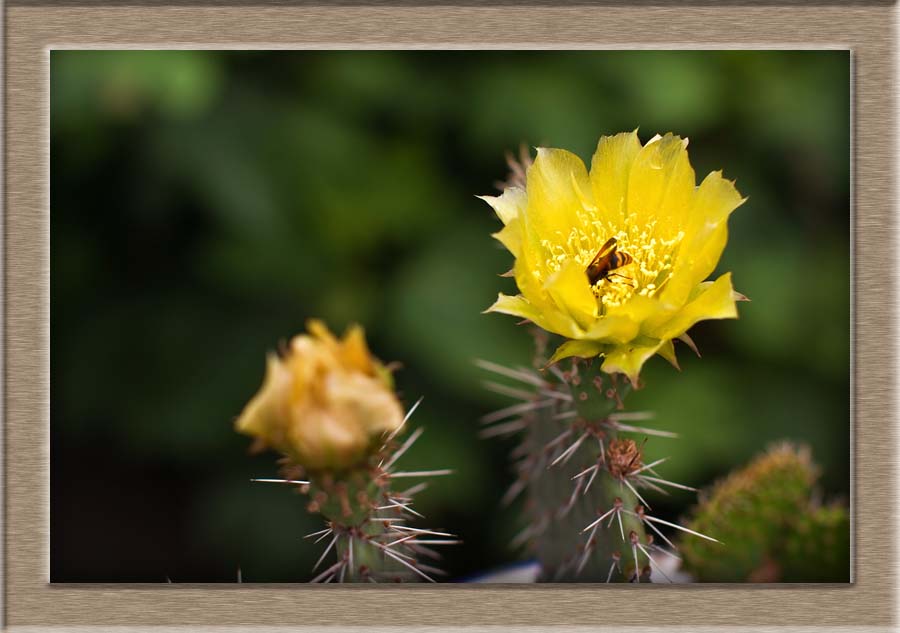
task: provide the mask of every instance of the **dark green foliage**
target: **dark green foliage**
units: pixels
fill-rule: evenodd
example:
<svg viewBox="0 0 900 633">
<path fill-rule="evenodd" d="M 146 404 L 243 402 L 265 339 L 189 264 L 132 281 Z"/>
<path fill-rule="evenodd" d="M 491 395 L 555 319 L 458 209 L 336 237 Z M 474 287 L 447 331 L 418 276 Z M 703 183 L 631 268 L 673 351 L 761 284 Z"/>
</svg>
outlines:
<svg viewBox="0 0 900 633">
<path fill-rule="evenodd" d="M 681 538 L 685 571 L 701 582 L 846 582 L 849 578 L 849 517 L 846 509 L 839 505 L 821 506 L 813 499 L 813 486 L 819 471 L 811 460 L 809 450 L 785 443 L 771 448 L 743 469 L 734 472 L 702 496 L 687 527 L 721 540 L 722 545 L 690 538 Z"/>
</svg>

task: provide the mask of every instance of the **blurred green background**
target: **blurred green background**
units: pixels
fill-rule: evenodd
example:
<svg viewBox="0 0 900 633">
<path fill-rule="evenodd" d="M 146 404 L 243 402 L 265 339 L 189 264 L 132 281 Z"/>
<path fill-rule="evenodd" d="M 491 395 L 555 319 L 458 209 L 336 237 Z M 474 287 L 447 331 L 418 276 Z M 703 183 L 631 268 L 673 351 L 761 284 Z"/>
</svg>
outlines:
<svg viewBox="0 0 900 633">
<path fill-rule="evenodd" d="M 531 339 L 509 316 L 480 314 L 501 291 L 513 292 L 512 281 L 498 277 L 512 259 L 490 236 L 500 224 L 475 194 L 490 194 L 507 173 L 503 154 L 523 143 L 568 148 L 588 160 L 600 135 L 639 128 L 642 141 L 667 130 L 690 138 L 690 156 L 699 178 L 720 167 L 750 200 L 732 216 L 730 242 L 719 266 L 753 302 L 740 305 L 741 320 L 701 323 L 691 331 L 703 359 L 680 347 L 681 374 L 656 357 L 644 369 L 645 387 L 628 404 L 657 411 L 657 426 L 681 433 L 682 440 L 651 439 L 647 457 L 673 456 L 664 471 L 674 480 L 702 487 L 781 437 L 808 443 L 822 468 L 825 497 L 849 495 L 850 216 L 849 211 L 849 53 L 844 51 L 325 52 L 55 51 L 51 52 L 51 575 L 53 581 L 233 582 L 240 566 L 245 581 L 304 581 L 320 549 L 299 538 L 319 524 L 290 489 L 247 481 L 275 474 L 273 455 L 248 456 L 248 440 L 232 431 L 233 420 L 262 382 L 265 354 L 317 315 L 339 330 L 352 321 L 364 323 L 377 356 L 405 365 L 395 376 L 406 404 L 426 396 L 413 421 L 427 432 L 402 462 L 409 467 L 455 468 L 457 475 L 439 480 L 417 501 L 429 524 L 459 533 L 467 544 L 448 553 L 447 567 L 457 579 L 517 559 L 506 544 L 517 531 L 516 509 L 499 509 L 498 500 L 512 479 L 505 460 L 512 443 L 477 438 L 479 416 L 508 402 L 480 387 L 486 375 L 472 364 L 474 357 L 527 364 Z M 686 493 L 658 500 L 655 509 L 672 519 L 688 511 L 694 496 Z"/>
</svg>

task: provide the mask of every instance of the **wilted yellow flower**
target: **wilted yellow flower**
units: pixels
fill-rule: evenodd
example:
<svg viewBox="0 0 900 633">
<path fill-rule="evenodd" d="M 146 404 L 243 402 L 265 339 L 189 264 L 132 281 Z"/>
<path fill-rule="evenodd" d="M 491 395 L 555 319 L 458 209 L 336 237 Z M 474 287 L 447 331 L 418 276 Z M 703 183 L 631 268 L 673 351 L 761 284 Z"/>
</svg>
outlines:
<svg viewBox="0 0 900 633">
<path fill-rule="evenodd" d="M 236 422 L 238 432 L 257 437 L 266 445 L 286 455 L 296 464 L 311 470 L 348 468 L 358 464 L 383 441 L 384 434 L 395 430 L 403 423 L 403 411 L 393 390 L 389 373 L 371 354 L 366 344 L 363 330 L 358 326 L 350 327 L 342 340 L 335 338 L 323 323 L 312 319 L 307 326 L 309 333 L 294 337 L 285 356 L 269 355 L 264 385 L 248 404 Z"/>
<path fill-rule="evenodd" d="M 715 268 L 727 241 L 727 216 L 745 200 L 720 172 L 710 173 L 698 187 L 687 155 L 687 140 L 671 135 L 655 137 L 642 147 L 635 132 L 600 138 L 589 173 L 578 156 L 564 150 L 539 148 L 533 165 L 528 169 L 525 189 L 510 186 L 499 197 L 484 197 L 505 225 L 495 236 L 515 257 L 514 273 L 520 295 L 501 295 L 489 310 L 518 316 L 569 339 L 557 349 L 551 361 L 573 356 L 588 358 L 603 355 L 602 369 L 609 373 L 625 373 L 634 383 L 645 360 L 657 353 L 676 365 L 673 338 L 689 341 L 685 332 L 699 320 L 737 317 L 735 301 L 743 297 L 732 290 L 730 272 L 713 281 L 705 281 Z M 586 270 L 610 238 L 615 238 L 616 257 L 595 269 L 591 279 Z"/>
</svg>

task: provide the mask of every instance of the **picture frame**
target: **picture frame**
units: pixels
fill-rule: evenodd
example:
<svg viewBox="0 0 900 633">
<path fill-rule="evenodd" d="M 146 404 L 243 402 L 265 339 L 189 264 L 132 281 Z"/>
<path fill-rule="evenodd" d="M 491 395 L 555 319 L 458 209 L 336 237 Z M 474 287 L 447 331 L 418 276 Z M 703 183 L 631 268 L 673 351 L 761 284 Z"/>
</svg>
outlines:
<svg viewBox="0 0 900 633">
<path fill-rule="evenodd" d="M 448 4 L 432 7 L 410 3 L 343 3 L 330 7 L 305 2 L 211 5 L 204 3 L 92 3 L 15 0 L 6 4 L 5 267 L 5 526 L 4 611 L 7 627 L 133 626 L 362 627 L 369 631 L 398 627 L 496 626 L 568 630 L 574 627 L 662 627 L 672 625 L 785 629 L 813 625 L 848 625 L 887 630 L 895 626 L 896 544 L 888 525 L 896 511 L 896 362 L 881 349 L 897 335 L 891 272 L 894 268 L 896 111 L 892 89 L 896 82 L 895 5 L 879 2 L 833 5 L 691 6 L 585 2 L 565 6 Z M 49 129 L 49 50 L 56 48 L 286 48 L 835 48 L 852 50 L 853 105 L 851 242 L 854 251 L 851 385 L 853 582 L 847 585 L 695 585 L 643 588 L 653 592 L 652 603 L 634 600 L 633 588 L 581 585 L 326 587 L 299 585 L 110 585 L 49 583 L 50 276 Z"/>
</svg>

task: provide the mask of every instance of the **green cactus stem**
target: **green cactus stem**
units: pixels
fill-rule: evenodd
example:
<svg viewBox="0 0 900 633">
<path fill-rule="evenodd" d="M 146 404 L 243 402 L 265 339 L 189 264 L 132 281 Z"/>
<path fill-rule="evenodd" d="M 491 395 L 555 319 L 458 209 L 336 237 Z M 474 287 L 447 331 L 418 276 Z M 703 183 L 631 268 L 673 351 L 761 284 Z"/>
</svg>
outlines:
<svg viewBox="0 0 900 633">
<path fill-rule="evenodd" d="M 444 575 L 444 571 L 423 561 L 440 557 L 432 547 L 459 543 L 455 536 L 444 531 L 413 527 L 406 524 L 420 516 L 413 508 L 413 496 L 427 487 L 424 482 L 411 485 L 406 481 L 449 474 L 448 470 L 409 472 L 397 470 L 395 464 L 422 434 L 419 428 L 400 445 L 393 436 L 388 439 L 380 450 L 359 466 L 343 471 L 308 471 L 282 460 L 281 479 L 255 480 L 288 484 L 297 487 L 299 492 L 308 496 L 307 511 L 321 515 L 325 520 L 324 528 L 303 537 L 325 545 L 313 571 L 319 573 L 310 582 L 380 582 L 435 581 L 434 577 Z"/>
<path fill-rule="evenodd" d="M 701 495 L 701 501 L 693 511 L 690 527 L 713 535 L 728 544 L 727 548 L 712 548 L 705 542 L 683 542 L 684 569 L 698 580 L 723 582 L 849 582 L 849 516 L 845 507 L 837 504 L 823 506 L 814 501 L 813 487 L 819 473 L 808 448 L 783 443 L 775 446 Z"/>
<path fill-rule="evenodd" d="M 648 415 L 624 410 L 624 400 L 632 387 L 622 376 L 603 374 L 596 363 L 576 360 L 566 372 L 557 365 L 546 367 L 544 333 L 536 333 L 537 351 L 535 369 L 507 367 L 479 360 L 480 367 L 521 384 L 514 387 L 490 381 L 484 384 L 493 391 L 518 398 L 520 402 L 485 416 L 483 436 L 521 434 L 521 444 L 512 452 L 517 477 L 504 499 L 507 503 L 522 493 L 527 525 L 513 540 L 512 546 L 525 545 L 541 564 L 541 581 L 560 582 L 646 582 L 656 571 L 666 581 L 651 552 L 674 554 L 664 546 L 675 547 L 662 531 L 662 526 L 685 529 L 652 515 L 641 489 L 663 490 L 665 486 L 683 487 L 658 477 L 653 469 L 660 462 L 643 463 L 643 446 L 628 436 L 635 434 L 638 439 L 654 434 L 668 436 L 673 434 L 630 424 Z"/>
</svg>

